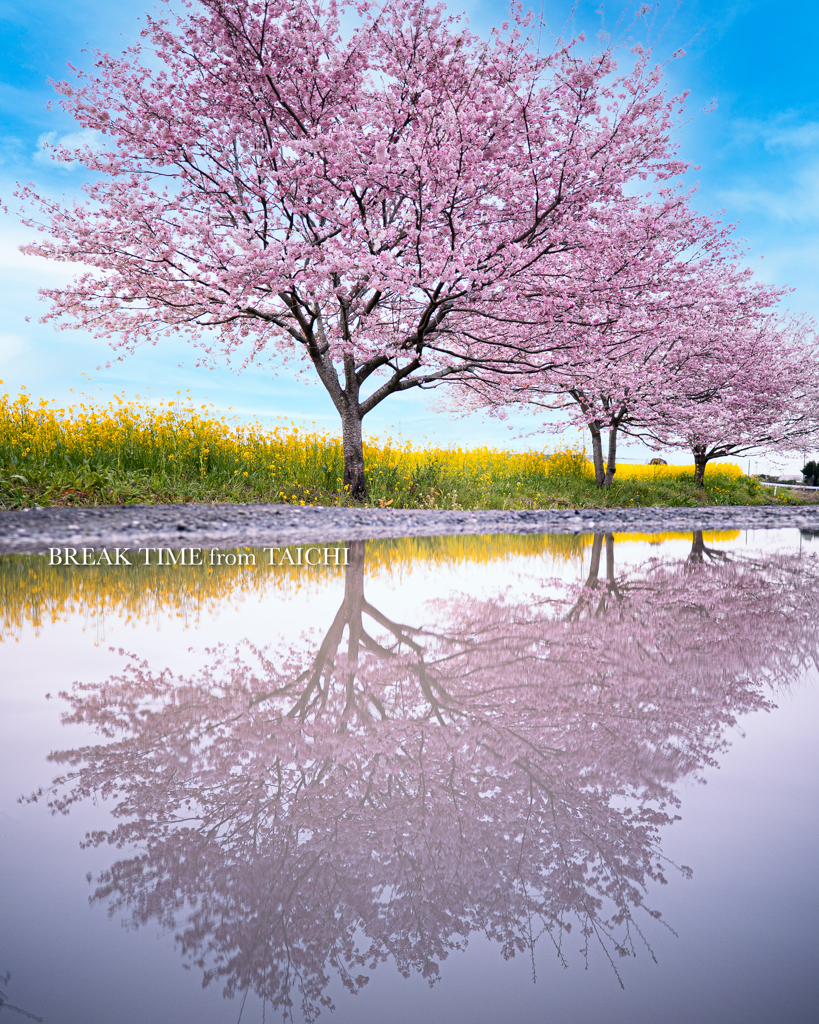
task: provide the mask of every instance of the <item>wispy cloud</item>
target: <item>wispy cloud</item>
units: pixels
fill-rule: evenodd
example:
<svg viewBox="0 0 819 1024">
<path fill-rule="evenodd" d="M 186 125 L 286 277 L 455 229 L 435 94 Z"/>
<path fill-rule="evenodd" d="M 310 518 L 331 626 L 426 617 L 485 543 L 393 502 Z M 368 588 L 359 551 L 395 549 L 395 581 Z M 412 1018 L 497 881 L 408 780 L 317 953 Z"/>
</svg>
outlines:
<svg viewBox="0 0 819 1024">
<path fill-rule="evenodd" d="M 25 340 L 20 334 L 6 333 L 0 333 L 0 367 L 8 365 L 16 356 L 23 352 L 25 345 Z"/>
<path fill-rule="evenodd" d="M 37 141 L 37 146 L 31 158 L 38 163 L 51 165 L 55 164 L 65 170 L 70 171 L 79 166 L 79 161 L 55 161 L 54 149 L 74 150 L 89 147 L 93 150 L 98 150 L 102 148 L 102 138 L 100 134 L 90 129 L 83 129 L 78 131 L 59 134 L 54 131 L 39 134 Z"/>
<path fill-rule="evenodd" d="M 754 212 L 776 221 L 802 224 L 811 223 L 819 219 L 819 158 L 792 170 L 789 176 L 784 173 L 776 186 L 762 185 L 756 181 L 737 185 L 720 191 L 721 199 L 731 211 Z"/>
<path fill-rule="evenodd" d="M 22 140 L 15 136 L 10 135 L 0 136 L 0 164 L 8 162 L 15 163 L 22 153 L 23 145 Z"/>
<path fill-rule="evenodd" d="M 765 120 L 736 119 L 733 123 L 735 144 L 746 145 L 761 142 L 767 151 L 819 149 L 819 121 L 800 121 L 800 115 L 792 111 L 786 111 Z"/>
</svg>

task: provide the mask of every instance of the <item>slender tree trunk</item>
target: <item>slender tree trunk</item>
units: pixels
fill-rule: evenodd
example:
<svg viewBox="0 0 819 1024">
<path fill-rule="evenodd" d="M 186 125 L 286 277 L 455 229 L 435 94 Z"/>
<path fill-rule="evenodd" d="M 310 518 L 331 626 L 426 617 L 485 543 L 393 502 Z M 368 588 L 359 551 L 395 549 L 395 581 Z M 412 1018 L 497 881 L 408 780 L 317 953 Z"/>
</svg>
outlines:
<svg viewBox="0 0 819 1024">
<path fill-rule="evenodd" d="M 348 563 L 345 572 L 345 595 L 344 599 L 348 607 L 347 616 L 348 625 L 354 620 L 358 622 L 360 632 L 362 619 L 362 612 L 364 604 L 364 571 L 366 556 L 366 541 L 346 541 Z"/>
<path fill-rule="evenodd" d="M 348 644 L 346 681 L 346 702 L 343 716 L 345 720 L 353 711 L 356 703 L 356 679 L 358 672 L 359 658 L 364 630 L 362 616 L 364 601 L 363 587 L 364 581 L 364 569 L 366 541 L 355 541 L 348 544 L 349 563 L 345 571 L 345 602 L 348 607 Z M 341 727 L 341 731 L 346 730 L 346 720 Z"/>
<path fill-rule="evenodd" d="M 620 601 L 621 597 L 618 589 L 615 576 L 614 553 L 614 539 L 612 533 L 595 533 L 593 540 L 589 573 L 585 585 L 586 590 L 599 590 L 599 579 L 601 558 L 604 540 L 606 553 L 606 584 L 605 591 L 601 594 L 595 610 L 596 615 L 602 614 L 606 611 L 611 595 Z M 586 603 L 581 600 L 575 607 L 570 618 L 574 618 Z"/>
<path fill-rule="evenodd" d="M 312 332 L 304 339 L 308 352 L 318 375 L 328 392 L 341 418 L 344 461 L 344 474 L 343 481 L 347 492 L 354 500 L 363 501 L 367 496 L 364 468 L 362 421 L 364 413 L 359 400 L 360 383 L 353 354 L 344 354 L 344 388 L 339 378 L 338 368 L 334 365 L 319 317 L 317 333 Z"/>
<path fill-rule="evenodd" d="M 341 414 L 344 458 L 344 485 L 351 497 L 358 501 L 366 500 L 367 492 L 364 465 L 362 423 L 362 418 L 357 408 L 348 408 Z"/>
<path fill-rule="evenodd" d="M 595 474 L 595 480 L 598 487 L 603 487 L 606 474 L 603 457 L 602 444 L 602 438 L 600 428 L 598 422 L 589 422 L 588 426 L 591 434 L 592 444 L 593 459 Z"/>
<path fill-rule="evenodd" d="M 606 564 L 607 586 L 608 593 L 619 601 L 622 599 L 617 584 L 615 572 L 614 539 L 612 532 L 605 535 L 606 547 Z"/>
<path fill-rule="evenodd" d="M 620 425 L 627 414 L 627 406 L 621 405 L 617 414 L 611 412 L 609 422 L 609 434 L 608 457 L 605 476 L 603 486 L 610 487 L 616 470 L 617 438 Z"/>
<path fill-rule="evenodd" d="M 607 487 L 611 486 L 616 469 L 617 434 L 619 426 L 619 422 L 613 422 L 610 427 L 609 432 L 608 457 L 605 476 L 602 486 Z"/>
<path fill-rule="evenodd" d="M 693 449 L 695 465 L 694 481 L 697 486 L 704 487 L 704 473 L 708 460 L 704 446 L 698 446 Z"/>
</svg>

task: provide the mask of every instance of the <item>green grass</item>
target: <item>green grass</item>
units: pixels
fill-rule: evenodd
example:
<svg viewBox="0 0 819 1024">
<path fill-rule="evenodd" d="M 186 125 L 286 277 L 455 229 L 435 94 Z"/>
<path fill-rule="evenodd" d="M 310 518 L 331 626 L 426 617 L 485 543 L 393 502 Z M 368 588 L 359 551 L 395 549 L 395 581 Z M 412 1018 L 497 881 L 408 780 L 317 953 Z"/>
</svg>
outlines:
<svg viewBox="0 0 819 1024">
<path fill-rule="evenodd" d="M 16 397 L 0 396 L 0 508 L 186 503 L 255 502 L 340 506 L 353 504 L 343 485 L 343 454 L 339 438 L 328 433 L 301 431 L 292 426 L 268 428 L 258 423 L 244 424 L 183 400 L 153 405 L 118 398 L 103 408 L 89 401 L 62 409 L 22 392 Z M 694 485 L 692 468 L 622 466 L 611 488 L 597 489 L 584 453 L 577 448 L 517 453 L 491 448 L 418 448 L 386 438 L 365 442 L 369 504 L 376 507 L 462 509 L 596 508 L 614 507 L 775 504 L 803 504 L 803 499 L 785 491 L 776 496 L 734 465 L 714 463 L 707 468 L 704 488 Z"/>
<path fill-rule="evenodd" d="M 787 492 L 775 495 L 752 478 L 711 470 L 703 487 L 695 486 L 692 472 L 654 480 L 616 480 L 609 489 L 598 489 L 586 473 L 552 471 L 544 458 L 539 466 L 512 465 L 505 471 L 501 460 L 495 459 L 492 467 L 446 465 L 434 454 L 414 453 L 411 466 L 374 466 L 368 473 L 369 505 L 376 507 L 466 509 L 599 508 L 661 506 L 803 504 L 803 500 Z M 250 473 L 240 478 L 229 470 L 187 474 L 175 468 L 133 468 L 106 464 L 103 452 L 74 465 L 58 456 L 23 466 L 0 467 L 0 509 L 15 509 L 42 506 L 84 506 L 134 504 L 264 502 L 340 506 L 354 504 L 338 483 L 335 466 L 330 483 L 321 478 L 331 475 L 319 465 L 305 468 L 297 475 Z"/>
</svg>

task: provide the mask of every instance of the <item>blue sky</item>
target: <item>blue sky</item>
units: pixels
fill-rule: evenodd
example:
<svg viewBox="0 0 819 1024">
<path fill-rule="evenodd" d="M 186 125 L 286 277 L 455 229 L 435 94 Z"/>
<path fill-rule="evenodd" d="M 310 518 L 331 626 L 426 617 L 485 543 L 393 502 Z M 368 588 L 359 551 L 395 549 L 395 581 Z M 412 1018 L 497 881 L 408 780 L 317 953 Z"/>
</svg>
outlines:
<svg viewBox="0 0 819 1024">
<path fill-rule="evenodd" d="M 64 400 L 83 391 L 104 397 L 120 392 L 166 398 L 181 390 L 246 416 L 278 416 L 335 427 L 336 414 L 321 388 L 285 369 L 276 376 L 262 367 L 243 374 L 197 369 L 184 341 L 148 348 L 107 370 L 95 370 L 109 356 L 106 344 L 76 330 L 63 332 L 36 322 L 43 309 L 36 295 L 38 286 L 63 280 L 65 270 L 16 252 L 26 233 L 14 216 L 11 195 L 15 181 L 34 181 L 49 191 L 77 193 L 84 171 L 56 168 L 42 153 L 42 140 L 75 131 L 72 120 L 46 107 L 53 94 L 46 79 L 64 77 L 68 60 L 82 66 L 84 46 L 116 51 L 138 34 L 138 19 L 151 0 L 62 0 L 0 0 L 0 199 L 9 205 L 10 216 L 0 216 L 0 377 L 5 391 L 15 392 L 24 384 L 34 396 Z M 795 287 L 790 307 L 819 317 L 819 73 L 815 49 L 819 30 L 819 4 L 806 0 L 786 4 L 765 0 L 720 3 L 710 0 L 659 4 L 653 24 L 664 32 L 658 48 L 665 54 L 684 45 L 687 57 L 671 64 L 670 79 L 675 89 L 690 89 L 690 121 L 680 129 L 681 154 L 702 168 L 692 176 L 701 183 L 696 205 L 705 212 L 726 208 L 726 219 L 739 224 L 738 234 L 747 241 L 750 262 L 763 280 Z M 426 398 L 408 393 L 386 402 L 365 421 L 372 433 L 397 428 L 405 437 L 461 442 L 520 443 L 505 426 L 485 417 L 458 420 L 435 410 Z M 505 18 L 505 4 L 489 0 L 470 0 L 467 9 L 473 28 L 482 33 Z M 599 2 L 574 4 L 573 26 L 593 36 L 600 27 Z M 545 0 L 545 16 L 557 32 L 567 23 L 571 6 L 562 0 Z M 605 10 L 606 21 L 613 25 L 622 8 L 619 4 Z M 714 113 L 698 114 L 714 98 L 718 104 Z"/>
</svg>

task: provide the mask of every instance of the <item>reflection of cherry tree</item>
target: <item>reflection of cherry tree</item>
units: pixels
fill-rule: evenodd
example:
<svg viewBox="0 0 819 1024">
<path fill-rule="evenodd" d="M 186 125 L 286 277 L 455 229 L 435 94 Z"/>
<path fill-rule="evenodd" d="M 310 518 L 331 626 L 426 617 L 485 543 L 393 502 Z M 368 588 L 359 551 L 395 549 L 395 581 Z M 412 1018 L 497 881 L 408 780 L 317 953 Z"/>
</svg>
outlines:
<svg viewBox="0 0 819 1024">
<path fill-rule="evenodd" d="M 498 942 L 505 957 L 532 950 L 540 937 L 550 941 L 563 961 L 569 933 L 579 926 L 583 951 L 596 941 L 611 960 L 634 953 L 643 936 L 638 914 L 660 915 L 643 903 L 648 883 L 665 881 L 657 830 L 674 818 L 674 782 L 713 762 L 737 716 L 766 705 L 765 688 L 782 684 L 815 655 L 819 578 L 814 562 L 781 557 L 706 564 L 701 535 L 682 566 L 656 560 L 616 577 L 612 539 L 606 538 L 606 576 L 601 579 L 603 537 L 596 538 L 586 585 L 561 589 L 553 582 L 525 600 L 458 597 L 434 604 L 434 625 L 411 628 L 384 615 L 363 596 L 364 544 L 352 544 L 343 601 L 326 634 L 303 638 L 286 650 L 215 648 L 209 666 L 189 679 L 131 657 L 123 673 L 102 685 L 75 685 L 69 720 L 92 724 L 104 738 L 100 745 L 51 755 L 72 768 L 48 790 L 54 807 L 66 812 L 75 800 L 102 794 L 115 800 L 116 828 L 90 841 L 141 845 L 142 853 L 120 860 L 98 880 L 97 897 L 130 909 L 137 924 L 154 919 L 177 929 L 184 956 L 232 995 L 253 990 L 287 1014 L 297 992 L 308 1020 L 327 1004 L 331 974 L 356 992 L 378 962 L 392 956 L 401 972 L 437 979 L 441 960 L 478 930 Z"/>
</svg>

